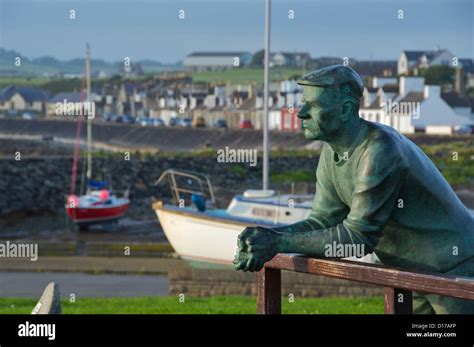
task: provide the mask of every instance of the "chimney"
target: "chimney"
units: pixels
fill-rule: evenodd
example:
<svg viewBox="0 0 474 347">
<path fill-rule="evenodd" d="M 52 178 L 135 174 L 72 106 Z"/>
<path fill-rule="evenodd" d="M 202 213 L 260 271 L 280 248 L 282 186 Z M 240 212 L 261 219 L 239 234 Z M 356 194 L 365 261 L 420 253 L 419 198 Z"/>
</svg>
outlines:
<svg viewBox="0 0 474 347">
<path fill-rule="evenodd" d="M 230 96 L 232 94 L 233 90 L 231 82 L 227 82 L 226 86 L 225 87 L 225 92 L 226 96 Z"/>
<path fill-rule="evenodd" d="M 387 97 L 384 91 L 383 92 L 383 88 L 378 88 L 376 95 L 376 99 L 378 96 L 379 106 L 380 107 L 382 108 L 387 99 Z"/>
<path fill-rule="evenodd" d="M 368 107 L 370 104 L 370 95 L 367 88 L 365 87 L 364 86 L 363 97 L 363 105 L 364 107 Z"/>
<path fill-rule="evenodd" d="M 464 76 L 463 70 L 461 67 L 457 67 L 455 71 L 455 91 L 460 95 L 464 95 L 465 91 Z"/>
<path fill-rule="evenodd" d="M 373 88 L 377 88 L 378 86 L 378 79 L 377 77 L 373 77 L 371 80 L 371 87 Z"/>
<path fill-rule="evenodd" d="M 423 95 L 424 99 L 426 99 L 434 97 L 440 97 L 441 89 L 439 85 L 426 85 L 424 88 Z"/>
</svg>

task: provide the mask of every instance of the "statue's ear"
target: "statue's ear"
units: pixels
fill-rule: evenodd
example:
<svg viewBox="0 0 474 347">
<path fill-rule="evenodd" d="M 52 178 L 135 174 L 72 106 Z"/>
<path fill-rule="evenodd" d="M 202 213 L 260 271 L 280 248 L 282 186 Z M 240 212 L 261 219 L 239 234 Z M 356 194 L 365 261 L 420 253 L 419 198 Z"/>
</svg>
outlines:
<svg viewBox="0 0 474 347">
<path fill-rule="evenodd" d="M 352 116 L 355 111 L 356 113 L 356 106 L 353 101 L 348 98 L 343 101 L 342 108 L 341 120 L 344 122 L 347 122 Z"/>
</svg>

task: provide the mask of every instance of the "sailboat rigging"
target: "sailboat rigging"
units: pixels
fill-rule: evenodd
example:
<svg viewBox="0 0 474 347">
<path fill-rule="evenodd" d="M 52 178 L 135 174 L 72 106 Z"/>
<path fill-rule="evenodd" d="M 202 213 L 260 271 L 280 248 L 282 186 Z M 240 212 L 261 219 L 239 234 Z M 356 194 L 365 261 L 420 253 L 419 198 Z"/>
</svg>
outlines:
<svg viewBox="0 0 474 347">
<path fill-rule="evenodd" d="M 97 181 L 92 179 L 92 120 L 95 115 L 87 113 L 87 154 L 86 177 L 87 186 L 85 194 L 78 196 L 74 194 L 77 175 L 77 171 L 82 118 L 84 115 L 79 116 L 77 122 L 76 141 L 74 151 L 74 156 L 69 196 L 67 198 L 66 211 L 71 220 L 82 229 L 87 229 L 88 225 L 101 224 L 116 221 L 126 212 L 129 206 L 130 202 L 127 196 L 117 197 L 112 191 L 108 182 L 104 181 Z M 84 92 L 81 93 L 81 102 L 86 101 L 86 105 L 90 106 L 92 102 L 91 93 L 91 79 L 90 50 L 89 45 L 87 45 L 87 50 L 85 68 L 85 89 L 86 91 L 84 99 Z M 82 194 L 82 181 L 80 194 Z"/>
</svg>

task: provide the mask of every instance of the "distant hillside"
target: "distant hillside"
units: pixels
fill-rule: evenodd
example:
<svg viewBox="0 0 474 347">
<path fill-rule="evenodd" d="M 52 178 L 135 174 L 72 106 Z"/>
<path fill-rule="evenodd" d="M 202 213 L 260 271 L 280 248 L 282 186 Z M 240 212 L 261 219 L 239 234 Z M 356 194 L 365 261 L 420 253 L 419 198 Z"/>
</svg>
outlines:
<svg viewBox="0 0 474 347">
<path fill-rule="evenodd" d="M 84 69 L 84 58 L 79 58 L 62 61 L 50 56 L 45 56 L 31 59 L 14 50 L 7 50 L 0 47 L 0 76 L 50 76 L 73 75 L 82 74 Z M 98 59 L 91 59 L 92 75 L 96 76 L 100 73 L 104 73 L 109 76 L 120 73 L 121 69 L 121 62 L 108 62 Z M 152 60 L 137 61 L 144 73 L 153 73 L 162 71 L 175 70 L 181 69 L 181 63 L 171 64 L 164 64 L 160 62 Z M 16 57 L 21 57 L 21 67 L 15 67 L 15 61 Z"/>
</svg>

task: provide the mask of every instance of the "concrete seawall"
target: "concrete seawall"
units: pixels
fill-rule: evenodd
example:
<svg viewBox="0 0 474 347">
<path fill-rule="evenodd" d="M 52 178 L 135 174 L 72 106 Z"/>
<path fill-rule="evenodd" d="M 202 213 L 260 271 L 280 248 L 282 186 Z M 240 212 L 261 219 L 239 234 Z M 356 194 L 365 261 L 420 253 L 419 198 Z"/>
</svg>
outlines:
<svg viewBox="0 0 474 347">
<path fill-rule="evenodd" d="M 151 196 L 163 199 L 170 199 L 170 191 L 167 185 L 156 187 L 154 183 L 161 173 L 170 168 L 181 169 L 207 173 L 212 181 L 217 197 L 223 198 L 222 203 L 226 205 L 234 193 L 241 193 L 243 189 L 258 188 L 261 183 L 261 176 L 262 168 L 260 159 L 255 167 L 244 164 L 225 163 L 217 165 L 216 156 L 176 156 L 156 154 L 140 156 L 132 152 L 130 161 L 124 161 L 122 156 L 102 157 L 94 158 L 93 165 L 97 174 L 96 179 L 106 179 L 111 183 L 115 191 L 120 193 L 129 187 L 132 204 L 127 214 L 140 219 L 151 219 L 156 218 L 151 208 Z M 26 152 L 20 161 L 15 161 L 11 153 L 0 160 L 0 196 L 0 216 L 16 212 L 27 211 L 49 211 L 55 213 L 64 213 L 64 200 L 69 191 L 72 165 L 72 157 L 52 157 L 39 155 L 35 157 L 28 158 Z M 295 167 L 299 170 L 315 171 L 319 157 L 307 155 L 303 157 L 293 157 L 287 156 L 276 158 L 271 158 L 270 166 L 274 173 L 277 167 L 280 173 L 290 173 Z M 76 183 L 77 190 L 81 185 L 81 180 L 84 164 L 84 158 L 80 157 L 78 165 L 80 170 Z"/>
<path fill-rule="evenodd" d="M 178 127 L 155 127 L 114 123 L 108 123 L 98 120 L 93 123 L 93 138 L 95 147 L 112 150 L 135 149 L 154 151 L 190 151 L 207 147 L 217 149 L 227 146 L 238 149 L 243 148 L 262 149 L 263 136 L 261 131 L 249 129 L 186 128 Z M 52 137 L 58 142 L 74 143 L 76 136 L 76 122 L 71 120 L 31 120 L 0 118 L 0 136 L 14 137 L 31 136 L 41 137 L 45 136 Z M 322 147 L 319 141 L 308 141 L 301 132 L 297 133 L 277 131 L 272 131 L 270 135 L 270 145 L 272 149 L 313 149 Z M 417 144 L 436 144 L 448 142 L 455 140 L 470 140 L 469 135 L 435 136 L 420 134 L 415 134 L 408 137 Z M 85 124 L 82 125 L 81 140 L 86 141 L 86 133 Z"/>
<path fill-rule="evenodd" d="M 93 142 L 101 147 L 107 146 L 111 149 L 127 148 L 166 151 L 189 151 L 209 147 L 217 149 L 227 146 L 231 148 L 254 148 L 261 149 L 263 136 L 261 131 L 248 129 L 243 130 L 237 129 L 195 128 L 167 127 L 156 127 L 111 123 L 107 123 L 97 120 L 93 124 Z M 76 135 L 76 122 L 63 120 L 34 120 L 10 119 L 2 118 L 0 122 L 0 134 L 14 136 L 24 135 L 37 136 L 46 136 L 65 141 L 74 142 Z M 315 144 L 308 143 L 302 133 L 272 132 L 270 137 L 272 148 L 304 148 L 310 146 L 314 148 Z M 86 140 L 85 123 L 82 124 L 81 139 Z"/>
</svg>

